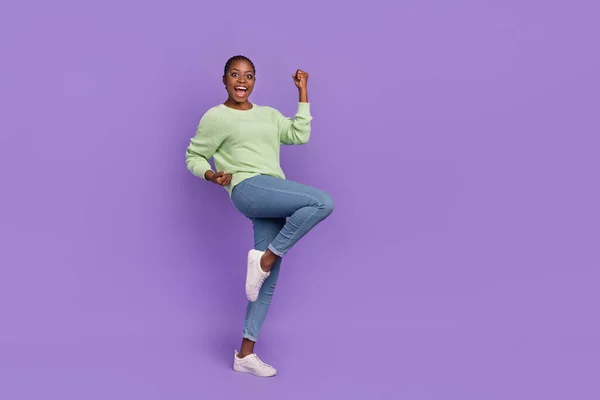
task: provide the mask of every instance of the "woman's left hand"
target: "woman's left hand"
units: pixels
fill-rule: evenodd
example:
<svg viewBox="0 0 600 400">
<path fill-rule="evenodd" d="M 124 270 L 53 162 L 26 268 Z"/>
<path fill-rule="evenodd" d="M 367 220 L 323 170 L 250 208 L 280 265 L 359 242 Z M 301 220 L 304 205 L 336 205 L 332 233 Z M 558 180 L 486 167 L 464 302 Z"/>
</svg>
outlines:
<svg viewBox="0 0 600 400">
<path fill-rule="evenodd" d="M 298 69 L 294 75 L 293 76 L 294 82 L 297 88 L 301 90 L 306 90 L 307 86 L 307 82 L 309 75 L 308 73 L 299 69 Z"/>
</svg>

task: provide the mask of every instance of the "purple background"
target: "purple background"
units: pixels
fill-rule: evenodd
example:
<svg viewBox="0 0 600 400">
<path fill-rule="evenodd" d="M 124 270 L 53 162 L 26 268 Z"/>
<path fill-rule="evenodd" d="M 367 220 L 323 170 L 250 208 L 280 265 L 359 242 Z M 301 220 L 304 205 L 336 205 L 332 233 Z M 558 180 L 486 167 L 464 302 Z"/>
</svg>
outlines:
<svg viewBox="0 0 600 400">
<path fill-rule="evenodd" d="M 4 0 L 0 6 L 1 52 L 1 153 L 0 398 L 5 399 L 349 399 L 598 399 L 599 339 L 600 189 L 598 7 L 594 1 L 432 1 L 304 2 L 100 1 Z M 245 307 L 245 254 L 252 242 L 252 227 L 230 204 L 225 191 L 196 179 L 185 169 L 184 150 L 203 111 L 225 99 L 220 77 L 225 59 L 240 52 L 254 59 L 259 79 L 252 100 L 294 115 L 297 95 L 290 76 L 298 67 L 308 71 L 314 123 L 310 145 L 283 149 L 283 166 L 289 178 L 322 188 L 333 194 L 337 208 L 328 220 L 304 239 L 286 258 L 275 300 L 256 350 L 281 371 L 276 379 L 262 380 L 231 372 L 233 351 L 239 344 Z"/>
</svg>

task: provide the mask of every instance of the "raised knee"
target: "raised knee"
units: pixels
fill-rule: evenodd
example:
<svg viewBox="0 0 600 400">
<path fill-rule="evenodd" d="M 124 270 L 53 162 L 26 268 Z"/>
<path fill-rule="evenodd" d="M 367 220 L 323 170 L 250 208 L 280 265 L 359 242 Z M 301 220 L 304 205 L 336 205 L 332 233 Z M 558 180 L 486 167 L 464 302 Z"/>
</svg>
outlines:
<svg viewBox="0 0 600 400">
<path fill-rule="evenodd" d="M 322 208 L 327 216 L 331 214 L 333 212 L 334 208 L 334 202 L 332 197 L 328 194 L 324 193 L 324 197 L 322 203 Z"/>
</svg>

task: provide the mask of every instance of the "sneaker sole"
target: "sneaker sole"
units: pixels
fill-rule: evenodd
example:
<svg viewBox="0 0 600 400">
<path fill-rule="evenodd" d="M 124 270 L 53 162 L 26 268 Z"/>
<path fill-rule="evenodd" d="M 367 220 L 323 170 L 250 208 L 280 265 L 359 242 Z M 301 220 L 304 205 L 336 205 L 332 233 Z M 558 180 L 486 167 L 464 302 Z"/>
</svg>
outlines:
<svg viewBox="0 0 600 400">
<path fill-rule="evenodd" d="M 244 367 L 240 367 L 236 365 L 234 365 L 233 369 L 235 372 L 251 374 L 251 375 L 262 378 L 268 378 L 273 377 L 276 375 L 276 371 L 274 374 L 270 375 L 261 375 L 257 374 L 251 370 L 248 369 Z"/>
</svg>

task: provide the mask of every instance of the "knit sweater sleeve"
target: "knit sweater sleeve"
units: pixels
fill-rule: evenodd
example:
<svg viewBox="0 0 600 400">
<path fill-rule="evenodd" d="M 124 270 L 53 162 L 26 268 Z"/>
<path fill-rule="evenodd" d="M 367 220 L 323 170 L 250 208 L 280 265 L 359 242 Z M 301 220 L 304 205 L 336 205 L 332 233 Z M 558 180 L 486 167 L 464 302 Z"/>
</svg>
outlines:
<svg viewBox="0 0 600 400">
<path fill-rule="evenodd" d="M 213 113 L 209 111 L 201 118 L 196 130 L 195 136 L 191 138 L 186 151 L 186 165 L 188 170 L 195 176 L 205 179 L 205 172 L 212 169 L 208 161 L 215 153 L 226 137 L 226 132 L 219 127 L 218 119 Z"/>
<path fill-rule="evenodd" d="M 278 110 L 274 110 L 276 119 L 278 126 L 278 131 L 281 144 L 288 145 L 299 145 L 308 143 L 311 133 L 311 125 L 312 117 L 310 113 L 310 103 L 298 102 L 298 109 L 294 119 L 282 115 Z"/>
</svg>

